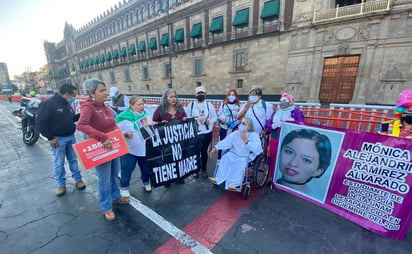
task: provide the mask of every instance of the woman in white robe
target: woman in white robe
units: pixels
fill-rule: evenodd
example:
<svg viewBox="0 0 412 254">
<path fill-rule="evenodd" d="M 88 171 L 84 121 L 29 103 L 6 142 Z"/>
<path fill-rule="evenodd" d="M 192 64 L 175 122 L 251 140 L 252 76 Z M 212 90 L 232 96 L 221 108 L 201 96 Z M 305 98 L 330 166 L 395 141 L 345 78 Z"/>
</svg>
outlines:
<svg viewBox="0 0 412 254">
<path fill-rule="evenodd" d="M 250 118 L 243 118 L 240 125 L 238 126 L 238 130 L 233 132 L 222 140 L 218 142 L 210 152 L 212 156 L 218 150 L 228 150 L 222 157 L 215 177 L 211 177 L 210 180 L 218 185 L 225 182 L 225 189 L 235 190 L 242 184 L 243 180 L 244 172 L 247 166 L 248 161 L 253 160 L 255 157 L 263 152 L 260 139 L 258 134 L 254 132 L 253 123 Z"/>
</svg>

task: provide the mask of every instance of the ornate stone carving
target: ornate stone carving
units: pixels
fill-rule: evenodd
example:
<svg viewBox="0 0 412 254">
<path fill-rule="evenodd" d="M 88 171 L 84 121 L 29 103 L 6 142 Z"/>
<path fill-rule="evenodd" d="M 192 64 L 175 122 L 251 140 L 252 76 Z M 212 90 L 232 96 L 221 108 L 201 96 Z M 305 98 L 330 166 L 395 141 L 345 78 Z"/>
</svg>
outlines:
<svg viewBox="0 0 412 254">
<path fill-rule="evenodd" d="M 346 41 L 352 39 L 356 34 L 356 29 L 352 27 L 343 27 L 339 29 L 336 32 L 335 36 L 336 40 L 341 41 Z"/>
<path fill-rule="evenodd" d="M 350 50 L 349 45 L 339 45 L 338 48 L 337 55 L 348 55 L 350 54 Z"/>
<path fill-rule="evenodd" d="M 325 29 L 325 31 L 323 33 L 323 45 L 328 45 L 330 42 L 332 38 L 333 37 L 331 32 L 330 29 Z"/>
<path fill-rule="evenodd" d="M 369 38 L 371 24 L 369 23 L 362 23 L 364 24 L 360 24 L 359 31 L 359 38 L 364 40 L 368 40 Z"/>
</svg>

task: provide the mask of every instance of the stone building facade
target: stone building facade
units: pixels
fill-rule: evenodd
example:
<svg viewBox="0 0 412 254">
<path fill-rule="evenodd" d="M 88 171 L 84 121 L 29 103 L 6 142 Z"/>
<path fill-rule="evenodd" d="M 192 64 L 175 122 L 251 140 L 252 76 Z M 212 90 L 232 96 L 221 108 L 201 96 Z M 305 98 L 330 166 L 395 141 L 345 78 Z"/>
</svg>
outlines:
<svg viewBox="0 0 412 254">
<path fill-rule="evenodd" d="M 172 86 L 181 96 L 193 94 L 196 86 L 205 85 L 209 95 L 223 95 L 230 89 L 235 89 L 241 94 L 247 94 L 252 86 L 262 87 L 265 95 L 278 95 L 285 91 L 293 93 L 297 101 L 330 103 L 334 102 L 349 103 L 394 104 L 400 91 L 411 86 L 412 72 L 410 66 L 412 58 L 412 0 L 368 0 L 363 2 L 355 0 L 140 0 L 124 0 L 77 30 L 67 23 L 64 29 L 64 39 L 58 43 L 45 42 L 45 49 L 52 76 L 58 85 L 69 82 L 78 86 L 87 78 L 98 77 L 109 86 L 118 86 L 123 93 L 159 96 L 165 88 Z"/>
</svg>

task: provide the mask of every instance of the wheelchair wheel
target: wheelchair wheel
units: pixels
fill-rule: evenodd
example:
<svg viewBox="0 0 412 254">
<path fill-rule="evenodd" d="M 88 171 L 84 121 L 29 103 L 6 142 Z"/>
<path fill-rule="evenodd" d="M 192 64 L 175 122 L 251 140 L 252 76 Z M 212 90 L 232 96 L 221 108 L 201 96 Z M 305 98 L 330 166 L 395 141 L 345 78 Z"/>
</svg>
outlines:
<svg viewBox="0 0 412 254">
<path fill-rule="evenodd" d="M 249 197 L 250 193 L 250 186 L 246 185 L 245 187 L 244 194 L 244 198 L 245 200 Z"/>
<path fill-rule="evenodd" d="M 260 188 L 264 186 L 265 186 L 266 183 L 269 175 L 269 158 L 264 154 L 262 154 L 257 157 L 253 166 L 255 172 L 253 182 L 256 188 Z"/>
</svg>

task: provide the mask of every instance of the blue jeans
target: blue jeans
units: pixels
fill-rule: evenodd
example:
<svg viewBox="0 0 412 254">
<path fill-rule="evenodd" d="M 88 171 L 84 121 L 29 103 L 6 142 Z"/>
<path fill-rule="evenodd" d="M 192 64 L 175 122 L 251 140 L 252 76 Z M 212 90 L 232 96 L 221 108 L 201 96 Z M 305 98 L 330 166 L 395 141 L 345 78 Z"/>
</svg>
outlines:
<svg viewBox="0 0 412 254">
<path fill-rule="evenodd" d="M 100 206 L 102 211 L 106 211 L 112 209 L 113 202 L 121 198 L 117 180 L 118 174 L 120 167 L 120 160 L 121 159 L 117 158 L 102 164 L 95 167 L 97 173 L 98 179 L 98 185 Z"/>
<path fill-rule="evenodd" d="M 52 148 L 52 153 L 54 157 L 54 163 L 55 179 L 58 186 L 65 186 L 66 178 L 66 172 L 64 167 L 65 157 L 68 160 L 69 168 L 72 173 L 72 177 L 76 182 L 81 180 L 82 178 L 79 168 L 77 158 L 74 150 L 72 146 L 76 141 L 74 134 L 69 136 L 63 137 L 56 137 L 58 144 L 58 148 Z"/>
<path fill-rule="evenodd" d="M 130 182 L 131 176 L 136 166 L 137 162 L 139 166 L 141 171 L 141 179 L 144 185 L 149 183 L 149 170 L 146 157 L 140 156 L 136 156 L 132 154 L 127 154 L 125 155 L 124 155 L 120 158 L 121 162 L 121 174 L 120 185 L 122 189 L 128 189 Z"/>
</svg>

